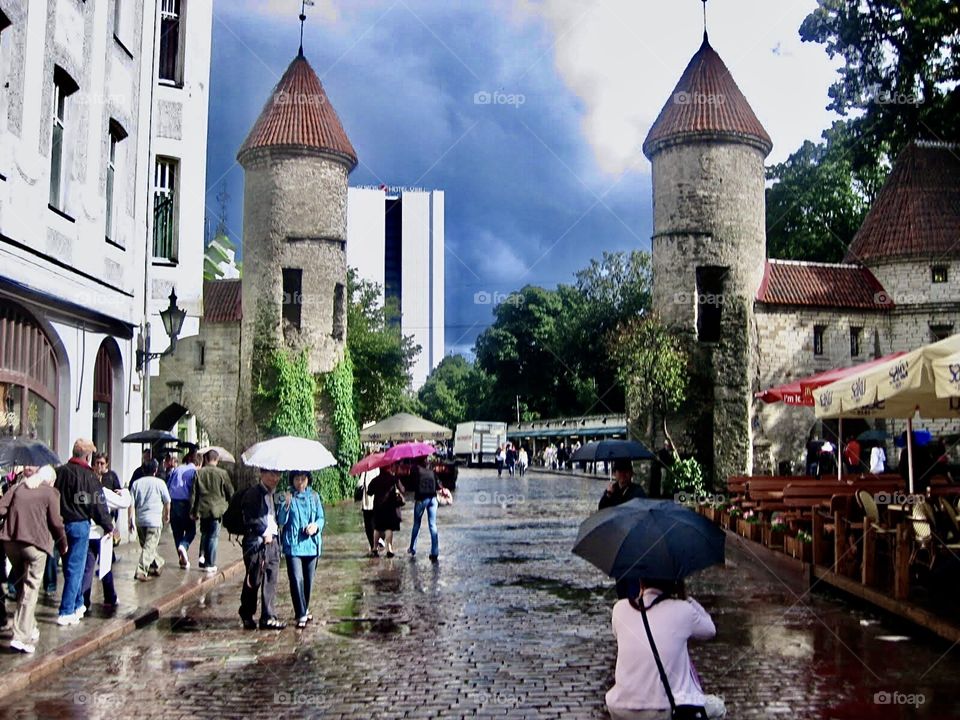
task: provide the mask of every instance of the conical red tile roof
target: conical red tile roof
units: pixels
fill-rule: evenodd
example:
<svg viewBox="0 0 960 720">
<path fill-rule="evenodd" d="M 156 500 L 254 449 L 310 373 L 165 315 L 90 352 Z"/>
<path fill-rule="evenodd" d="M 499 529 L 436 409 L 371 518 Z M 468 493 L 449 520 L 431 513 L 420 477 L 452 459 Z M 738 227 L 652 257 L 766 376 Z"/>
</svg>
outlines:
<svg viewBox="0 0 960 720">
<path fill-rule="evenodd" d="M 352 169 L 357 165 L 357 155 L 345 131 L 316 74 L 302 53 L 294 59 L 266 102 L 258 119 L 236 156 L 241 163 L 250 152 L 262 148 L 306 149 L 330 154 L 340 158 Z"/>
<path fill-rule="evenodd" d="M 906 258 L 960 259 L 960 146 L 914 140 L 905 148 L 897 159 L 887 180 L 849 248 L 845 261 L 868 264 L 872 261 Z"/>
<path fill-rule="evenodd" d="M 754 146 L 768 154 L 772 148 L 772 141 L 758 119 L 721 58 L 711 46 L 705 32 L 703 43 L 688 65 L 671 95 L 648 134 L 643 146 L 643 153 L 650 158 L 666 145 L 702 138 L 711 138 L 742 142 Z"/>
</svg>

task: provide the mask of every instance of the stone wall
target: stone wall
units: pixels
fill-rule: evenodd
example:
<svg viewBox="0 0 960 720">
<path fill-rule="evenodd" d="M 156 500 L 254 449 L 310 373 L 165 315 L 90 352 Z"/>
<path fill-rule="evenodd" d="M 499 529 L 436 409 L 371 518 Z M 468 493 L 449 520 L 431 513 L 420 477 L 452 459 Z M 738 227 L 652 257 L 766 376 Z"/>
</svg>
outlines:
<svg viewBox="0 0 960 720">
<path fill-rule="evenodd" d="M 245 439 L 241 436 L 237 406 L 239 385 L 241 326 L 237 323 L 201 323 L 199 335 L 179 341 L 175 353 L 160 359 L 160 376 L 151 379 L 151 417 L 155 417 L 171 404 L 176 403 L 185 407 L 195 416 L 209 435 L 212 443 L 233 451 L 235 455 L 246 448 Z"/>
</svg>

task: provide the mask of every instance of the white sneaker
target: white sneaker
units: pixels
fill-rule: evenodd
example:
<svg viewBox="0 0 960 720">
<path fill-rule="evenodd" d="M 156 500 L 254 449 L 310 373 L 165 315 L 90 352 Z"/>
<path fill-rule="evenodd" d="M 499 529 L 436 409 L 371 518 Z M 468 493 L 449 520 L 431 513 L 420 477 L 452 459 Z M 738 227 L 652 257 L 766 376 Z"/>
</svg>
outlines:
<svg viewBox="0 0 960 720">
<path fill-rule="evenodd" d="M 186 549 L 181 546 L 177 548 L 179 559 L 179 563 L 181 568 L 188 569 L 190 565 Z"/>
<path fill-rule="evenodd" d="M 76 613 L 65 615 L 59 615 L 57 619 L 57 624 L 61 626 L 66 626 L 79 624 L 80 619 Z"/>
<path fill-rule="evenodd" d="M 204 571 L 208 574 L 214 574 L 218 572 L 218 570 L 217 566 L 205 566 Z"/>
<path fill-rule="evenodd" d="M 35 649 L 35 645 L 21 642 L 17 640 L 10 640 L 10 648 L 24 653 L 34 653 L 36 648 Z"/>
<path fill-rule="evenodd" d="M 35 643 L 40 639 L 40 633 L 39 629 L 36 625 L 30 637 L 30 642 Z"/>
<path fill-rule="evenodd" d="M 82 605 L 76 610 L 75 614 L 78 621 L 84 617 L 87 611 L 86 606 Z"/>
</svg>

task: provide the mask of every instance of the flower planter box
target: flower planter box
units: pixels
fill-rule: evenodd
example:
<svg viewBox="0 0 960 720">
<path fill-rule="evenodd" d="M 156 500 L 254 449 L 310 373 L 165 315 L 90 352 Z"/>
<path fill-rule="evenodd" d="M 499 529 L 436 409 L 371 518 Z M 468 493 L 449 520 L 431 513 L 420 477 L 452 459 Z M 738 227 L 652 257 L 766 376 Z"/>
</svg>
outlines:
<svg viewBox="0 0 960 720">
<path fill-rule="evenodd" d="M 812 544 L 801 541 L 795 537 L 787 536 L 784 539 L 784 547 L 785 553 L 795 558 L 807 563 L 811 562 L 812 558 Z"/>
<path fill-rule="evenodd" d="M 774 530 L 768 526 L 763 526 L 763 543 L 766 547 L 777 550 L 783 551 L 784 547 L 784 532 L 781 530 Z"/>
<path fill-rule="evenodd" d="M 729 511 L 724 510 L 720 512 L 720 523 L 723 528 L 727 529 L 731 529 L 732 524 L 731 516 Z"/>
<path fill-rule="evenodd" d="M 752 523 L 742 519 L 739 519 L 737 525 L 737 532 L 745 538 L 756 542 L 760 542 L 762 537 L 761 532 L 761 527 L 759 523 Z"/>
<path fill-rule="evenodd" d="M 719 510 L 712 506 L 705 505 L 701 507 L 701 512 L 703 516 L 712 522 L 717 523 L 719 519 Z"/>
</svg>

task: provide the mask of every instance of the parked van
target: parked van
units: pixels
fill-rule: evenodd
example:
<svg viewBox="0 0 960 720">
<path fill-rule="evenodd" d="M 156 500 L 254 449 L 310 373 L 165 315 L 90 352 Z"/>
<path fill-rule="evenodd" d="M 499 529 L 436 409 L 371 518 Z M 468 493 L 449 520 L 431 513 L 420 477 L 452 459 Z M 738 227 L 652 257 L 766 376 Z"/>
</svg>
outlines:
<svg viewBox="0 0 960 720">
<path fill-rule="evenodd" d="M 467 462 L 468 466 L 491 464 L 495 462 L 497 448 L 507 443 L 507 423 L 500 422 L 474 421 L 457 424 L 454 439 L 454 456 Z"/>
</svg>

